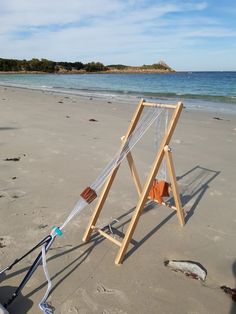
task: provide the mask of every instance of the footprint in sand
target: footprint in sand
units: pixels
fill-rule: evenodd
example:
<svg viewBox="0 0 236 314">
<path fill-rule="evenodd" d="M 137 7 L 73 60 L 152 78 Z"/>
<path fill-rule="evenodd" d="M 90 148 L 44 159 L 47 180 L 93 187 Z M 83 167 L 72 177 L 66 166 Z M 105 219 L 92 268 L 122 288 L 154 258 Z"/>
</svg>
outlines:
<svg viewBox="0 0 236 314">
<path fill-rule="evenodd" d="M 96 288 L 96 292 L 100 294 L 106 294 L 113 295 L 119 298 L 122 302 L 127 303 L 128 303 L 128 299 L 124 292 L 117 289 L 111 289 L 106 287 L 102 284 L 98 284 Z"/>
<path fill-rule="evenodd" d="M 103 314 L 128 314 L 128 313 L 123 311 L 123 310 L 116 308 L 106 308 L 108 309 L 104 309 L 102 313 Z"/>
<path fill-rule="evenodd" d="M 21 190 L 17 190 L 9 192 L 9 196 L 14 199 L 16 199 L 22 197 L 26 194 L 26 192 Z"/>
<path fill-rule="evenodd" d="M 172 141 L 175 143 L 178 144 L 182 143 L 181 142 L 181 140 L 177 139 L 176 139 Z"/>
<path fill-rule="evenodd" d="M 3 198 L 7 196 L 6 192 L 0 192 L 0 198 Z"/>
<path fill-rule="evenodd" d="M 207 238 L 212 241 L 215 242 L 217 242 L 221 240 L 222 238 L 221 237 L 216 235 L 214 236 L 210 236 L 206 235 L 206 239 Z"/>
<path fill-rule="evenodd" d="M 73 297 L 69 296 L 71 297 L 62 303 L 60 310 L 60 313 L 77 314 L 86 314 L 99 313 L 98 310 L 98 305 L 94 302 L 85 289 L 81 288 L 79 288 L 75 293 Z"/>
<path fill-rule="evenodd" d="M 222 196 L 222 192 L 218 191 L 219 190 L 215 190 L 209 193 L 211 194 L 209 195 L 214 196 Z"/>
<path fill-rule="evenodd" d="M 96 290 L 98 293 L 113 294 L 113 290 L 105 287 L 101 284 L 97 286 Z"/>
<path fill-rule="evenodd" d="M 8 236 L 0 236 L 0 248 L 3 248 L 9 246 L 13 241 L 12 242 L 12 237 Z"/>
<path fill-rule="evenodd" d="M 1 191 L 0 194 L 0 198 L 16 199 L 22 197 L 26 194 L 24 191 L 20 190 L 13 190 L 11 191 Z"/>
<path fill-rule="evenodd" d="M 80 314 L 85 314 L 89 313 L 86 311 L 82 311 L 84 310 L 80 308 L 80 311 L 77 306 L 74 305 L 72 300 L 69 300 L 67 301 L 62 305 L 60 313 L 63 314 L 61 313 L 75 314 L 82 313 Z"/>
</svg>

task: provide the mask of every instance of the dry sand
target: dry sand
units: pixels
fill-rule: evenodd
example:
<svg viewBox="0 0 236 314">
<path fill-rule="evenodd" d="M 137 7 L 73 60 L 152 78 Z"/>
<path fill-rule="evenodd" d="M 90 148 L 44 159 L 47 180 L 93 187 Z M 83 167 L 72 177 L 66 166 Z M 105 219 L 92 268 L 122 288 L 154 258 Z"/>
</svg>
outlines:
<svg viewBox="0 0 236 314">
<path fill-rule="evenodd" d="M 55 313 L 99 313 L 103 314 L 146 313 L 177 314 L 236 313 L 236 304 L 219 289 L 221 285 L 236 287 L 236 200 L 235 189 L 236 167 L 236 117 L 184 110 L 171 143 L 183 205 L 188 212 L 186 225 L 181 229 L 176 216 L 171 210 L 158 206 L 145 211 L 136 230 L 126 258 L 122 266 L 115 266 L 114 261 L 118 248 L 110 242 L 97 236 L 89 244 L 83 244 L 81 240 L 92 209 L 87 209 L 67 226 L 63 237 L 57 239 L 49 253 L 49 271 L 53 279 L 54 289 L 49 300 L 55 308 Z M 0 87 L 1 124 L 0 131 L 0 268 L 4 267 L 29 249 L 51 231 L 52 226 L 61 224 L 79 197 L 80 192 L 94 180 L 119 147 L 119 139 L 125 132 L 137 104 L 134 100 L 129 103 L 112 101 L 67 95 L 5 87 Z M 122 225 L 126 227 L 137 198 L 126 163 L 120 172 L 100 220 L 99 224 L 104 225 L 116 218 L 120 219 L 116 226 Z M 24 289 L 22 294 L 9 309 L 10 313 L 39 313 L 38 304 L 47 287 L 41 266 Z M 201 263 L 208 271 L 207 280 L 205 284 L 170 270 L 163 265 L 165 259 L 192 260 Z M 0 290 L 0 302 L 4 303 L 14 287 L 18 285 L 25 271 L 36 255 L 32 255 L 1 277 Z M 147 172 L 151 155 L 153 141 L 149 138 L 135 150 L 135 158 L 143 178 Z M 20 161 L 7 161 L 3 159 L 20 157 Z M 94 118 L 98 122 L 89 122 Z M 220 117 L 221 121 L 213 118 Z"/>
</svg>

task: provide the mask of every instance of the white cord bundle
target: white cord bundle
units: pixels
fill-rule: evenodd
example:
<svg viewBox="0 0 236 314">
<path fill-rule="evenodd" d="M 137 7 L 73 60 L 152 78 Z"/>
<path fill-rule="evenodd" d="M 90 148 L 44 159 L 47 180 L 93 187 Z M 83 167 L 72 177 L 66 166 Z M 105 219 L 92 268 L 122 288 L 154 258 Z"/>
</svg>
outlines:
<svg viewBox="0 0 236 314">
<path fill-rule="evenodd" d="M 162 115 L 161 119 L 157 119 L 155 123 L 155 137 L 154 139 L 156 151 L 157 149 L 158 151 L 161 141 L 166 133 L 167 131 L 169 116 L 169 111 L 167 110 L 165 110 Z M 167 169 L 166 160 L 165 157 L 162 161 L 161 165 L 158 172 L 158 179 L 161 180 L 167 181 Z"/>
<path fill-rule="evenodd" d="M 132 149 L 141 138 L 145 134 L 149 128 L 160 116 L 163 112 L 167 111 L 167 109 L 156 107 L 147 107 L 145 111 L 139 122 L 134 130 L 127 139 L 122 149 L 118 151 L 114 157 L 103 170 L 101 174 L 97 178 L 90 186 L 97 194 L 100 188 L 101 188 L 114 169 L 123 161 L 126 156 Z M 69 222 L 76 215 L 85 207 L 86 207 L 87 203 L 82 197 L 76 204 L 67 218 L 63 224 L 61 225 L 60 230 L 62 230 Z"/>
</svg>

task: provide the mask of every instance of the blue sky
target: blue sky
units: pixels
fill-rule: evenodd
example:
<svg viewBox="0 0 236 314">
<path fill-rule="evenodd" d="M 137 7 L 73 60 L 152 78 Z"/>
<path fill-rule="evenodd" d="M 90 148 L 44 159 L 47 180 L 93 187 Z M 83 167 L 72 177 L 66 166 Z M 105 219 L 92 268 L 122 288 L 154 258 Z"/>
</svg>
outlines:
<svg viewBox="0 0 236 314">
<path fill-rule="evenodd" d="M 30 59 L 34 57 L 56 60 L 89 62 L 90 61 L 98 61 L 108 64 L 119 63 L 133 65 L 151 64 L 163 60 L 177 70 L 236 70 L 236 1 L 226 0 L 222 1 L 216 0 L 202 1 L 180 0 L 176 1 L 168 0 L 162 1 L 144 0 L 31 0 L 0 0 L 0 57 L 7 58 Z"/>
</svg>

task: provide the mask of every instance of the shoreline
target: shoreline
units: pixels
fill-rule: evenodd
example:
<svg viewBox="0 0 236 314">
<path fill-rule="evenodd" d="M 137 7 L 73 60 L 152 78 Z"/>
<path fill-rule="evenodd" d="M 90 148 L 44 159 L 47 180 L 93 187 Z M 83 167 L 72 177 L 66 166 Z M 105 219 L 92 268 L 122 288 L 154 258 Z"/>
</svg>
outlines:
<svg viewBox="0 0 236 314">
<path fill-rule="evenodd" d="M 135 70 L 134 69 L 132 70 L 117 70 L 97 71 L 80 71 L 82 70 L 76 71 L 77 70 L 69 71 L 47 72 L 39 71 L 0 71 L 0 74 L 51 74 L 55 75 L 72 74 L 81 74 L 79 75 L 88 74 L 136 74 L 134 73 L 141 74 L 157 74 L 155 73 L 165 74 L 178 73 L 177 71 L 161 70 L 154 69 L 146 70 L 139 69 Z"/>
<path fill-rule="evenodd" d="M 166 96 L 153 96 L 149 94 L 132 92 L 127 93 L 123 93 L 115 91 L 82 90 L 65 89 L 53 88 L 37 86 L 27 86 L 13 85 L 4 84 L 0 83 L 0 87 L 5 88 L 14 88 L 32 91 L 39 91 L 58 94 L 61 95 L 68 95 L 89 98 L 96 98 L 105 100 L 108 99 L 112 99 L 126 103 L 131 101 L 131 102 L 141 98 L 151 101 L 162 103 L 162 102 L 173 103 L 180 101 L 184 103 L 187 109 L 195 111 L 206 112 L 210 113 L 232 115 L 230 114 L 236 115 L 236 104 L 232 103 L 226 103 L 218 101 L 216 102 L 202 99 L 190 98 L 181 98 L 181 94 L 179 97 L 175 96 L 170 97 Z M 219 107 L 221 103 L 222 107 Z"/>
<path fill-rule="evenodd" d="M 76 72 L 76 71 L 55 72 L 51 72 L 29 71 L 0 71 L 0 74 L 53 74 L 57 75 L 62 74 L 90 74 L 122 74 L 122 73 L 126 74 L 131 74 L 135 73 L 146 74 L 158 73 L 163 74 L 171 74 L 192 73 L 217 73 L 221 72 L 230 73 L 235 73 L 236 71 L 236 70 L 219 71 L 215 70 L 216 71 L 211 70 L 207 71 L 201 70 L 188 70 L 178 71 L 172 70 L 174 71 L 157 70 L 153 69 L 155 70 L 145 70 L 131 71 L 121 70 L 113 71 L 113 70 L 89 72 L 84 71 L 80 71 Z"/>
</svg>

